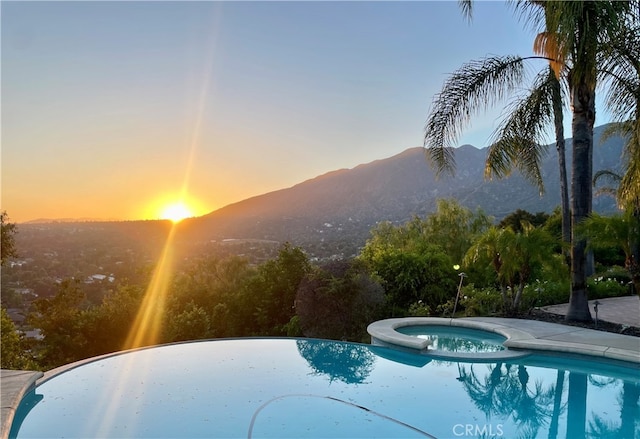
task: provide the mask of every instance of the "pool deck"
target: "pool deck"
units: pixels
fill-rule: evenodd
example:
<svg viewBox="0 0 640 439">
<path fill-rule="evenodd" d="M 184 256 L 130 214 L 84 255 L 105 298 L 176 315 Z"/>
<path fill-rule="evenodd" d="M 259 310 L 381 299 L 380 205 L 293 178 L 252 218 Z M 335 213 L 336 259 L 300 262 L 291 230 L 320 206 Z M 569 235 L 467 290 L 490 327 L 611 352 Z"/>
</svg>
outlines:
<svg viewBox="0 0 640 439">
<path fill-rule="evenodd" d="M 505 347 L 532 351 L 588 355 L 608 359 L 619 360 L 640 365 L 640 337 L 635 337 L 573 326 L 531 320 L 487 317 L 452 318 L 416 318 L 390 319 L 372 323 L 368 328 L 371 335 L 391 344 L 398 343 L 402 346 L 409 342 L 408 348 L 420 350 L 427 348 L 426 341 L 399 333 L 393 328 L 409 324 L 429 324 L 448 325 L 487 330 L 501 334 L 507 338 Z M 1 439 L 8 438 L 12 421 L 22 397 L 33 388 L 44 375 L 42 372 L 6 370 L 2 370 L 0 376 L 0 389 L 2 406 L 1 419 Z M 640 300 L 637 295 L 613 299 L 600 299 L 599 318 L 611 322 L 640 327 Z M 566 305 L 556 305 L 553 310 L 546 310 L 560 314 L 566 313 Z"/>
<path fill-rule="evenodd" d="M 463 327 L 498 333 L 506 338 L 504 346 L 511 349 L 542 353 L 568 353 L 578 355 L 585 355 L 633 363 L 640 366 L 640 337 L 636 337 L 574 326 L 531 320 L 507 318 L 482 317 L 454 318 L 410 317 L 406 318 L 380 320 L 369 325 L 368 330 L 374 344 L 400 347 L 422 353 L 428 353 L 428 341 L 398 332 L 396 328 L 407 326 L 430 325 Z"/>
<path fill-rule="evenodd" d="M 640 295 L 592 300 L 589 301 L 589 309 L 591 310 L 592 318 L 596 318 L 594 309 L 595 303 L 598 302 L 598 319 L 602 321 L 640 328 Z M 568 304 L 560 304 L 543 307 L 541 309 L 550 313 L 564 316 L 567 314 Z"/>
</svg>

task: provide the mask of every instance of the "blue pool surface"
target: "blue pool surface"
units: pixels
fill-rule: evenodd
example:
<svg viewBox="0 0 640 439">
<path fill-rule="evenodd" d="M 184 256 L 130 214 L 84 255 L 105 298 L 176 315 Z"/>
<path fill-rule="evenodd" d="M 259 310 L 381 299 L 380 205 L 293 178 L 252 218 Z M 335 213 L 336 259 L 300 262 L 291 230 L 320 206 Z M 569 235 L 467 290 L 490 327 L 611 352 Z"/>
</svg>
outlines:
<svg viewBox="0 0 640 439">
<path fill-rule="evenodd" d="M 91 362 L 59 374 L 39 385 L 22 401 L 10 437 L 24 438 L 45 437 L 83 438 L 90 437 L 202 438 L 216 437 L 269 438 L 342 437 L 346 438 L 475 437 L 513 437 L 567 438 L 603 435 L 619 438 L 632 438 L 640 432 L 640 380 L 637 368 L 582 360 L 535 356 L 493 363 L 475 363 L 471 360 L 441 361 L 425 355 L 403 352 L 386 347 L 311 339 L 229 339 L 168 345 L 129 352 Z"/>
<path fill-rule="evenodd" d="M 499 334 L 486 331 L 467 328 L 451 326 L 423 325 L 414 325 L 396 328 L 396 331 L 406 335 L 417 336 L 415 337 L 426 339 L 432 341 L 429 349 L 433 349 L 451 352 L 480 353 L 501 351 L 505 349 L 503 342 L 507 339 Z"/>
</svg>

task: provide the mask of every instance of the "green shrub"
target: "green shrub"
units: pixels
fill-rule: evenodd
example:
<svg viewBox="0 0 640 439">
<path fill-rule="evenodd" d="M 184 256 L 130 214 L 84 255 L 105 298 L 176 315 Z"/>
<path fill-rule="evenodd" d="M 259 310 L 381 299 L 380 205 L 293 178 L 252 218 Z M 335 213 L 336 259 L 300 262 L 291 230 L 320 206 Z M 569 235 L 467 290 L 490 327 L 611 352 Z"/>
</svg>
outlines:
<svg viewBox="0 0 640 439">
<path fill-rule="evenodd" d="M 495 287 L 476 288 L 472 285 L 467 285 L 462 290 L 459 305 L 463 307 L 465 316 L 482 316 L 493 315 L 501 313 L 503 308 L 502 297 L 499 291 Z"/>
<path fill-rule="evenodd" d="M 454 311 L 455 297 L 454 299 L 450 299 L 446 302 L 439 304 L 436 308 L 435 314 L 436 316 L 445 317 L 451 317 L 452 315 L 453 309 Z M 461 309 L 458 305 L 457 312 Z"/>
<path fill-rule="evenodd" d="M 587 280 L 587 286 L 588 296 L 589 300 L 603 298 L 624 296 L 629 294 L 629 289 L 628 282 L 619 280 L 614 277 L 595 276 Z"/>
<path fill-rule="evenodd" d="M 523 292 L 522 305 L 522 311 L 536 307 L 540 307 L 557 304 L 568 303 L 570 294 L 570 285 L 568 280 L 562 281 L 557 281 L 543 280 L 545 281 L 536 280 L 535 282 L 526 285 Z"/>
<path fill-rule="evenodd" d="M 421 317 L 426 317 L 431 315 L 431 308 L 421 300 L 410 305 L 408 312 L 408 316 Z"/>
<path fill-rule="evenodd" d="M 477 288 L 472 284 L 463 286 L 456 310 L 456 316 L 482 316 L 495 315 L 502 312 L 502 299 L 498 290 L 492 287 L 481 288 Z M 436 309 L 435 314 L 444 317 L 451 317 L 455 306 L 455 297 L 439 305 Z"/>
</svg>

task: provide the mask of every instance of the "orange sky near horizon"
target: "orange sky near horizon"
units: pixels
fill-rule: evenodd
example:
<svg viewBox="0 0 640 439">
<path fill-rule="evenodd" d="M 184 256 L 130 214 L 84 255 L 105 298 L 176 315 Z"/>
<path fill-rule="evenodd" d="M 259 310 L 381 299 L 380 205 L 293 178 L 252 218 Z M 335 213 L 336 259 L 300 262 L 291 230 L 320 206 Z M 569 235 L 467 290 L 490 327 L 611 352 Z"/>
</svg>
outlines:
<svg viewBox="0 0 640 439">
<path fill-rule="evenodd" d="M 0 2 L 2 26 L 2 204 L 12 222 L 69 218 L 121 220 L 158 219 L 169 205 L 182 201 L 196 217 L 243 199 L 291 186 L 327 172 L 389 157 L 422 143 L 424 125 L 433 95 L 438 92 L 446 75 L 465 62 L 492 53 L 529 53 L 533 35 L 502 2 L 478 2 L 472 24 L 466 22 L 455 2 Z M 500 110 L 479 117 L 459 141 L 485 147 Z"/>
</svg>

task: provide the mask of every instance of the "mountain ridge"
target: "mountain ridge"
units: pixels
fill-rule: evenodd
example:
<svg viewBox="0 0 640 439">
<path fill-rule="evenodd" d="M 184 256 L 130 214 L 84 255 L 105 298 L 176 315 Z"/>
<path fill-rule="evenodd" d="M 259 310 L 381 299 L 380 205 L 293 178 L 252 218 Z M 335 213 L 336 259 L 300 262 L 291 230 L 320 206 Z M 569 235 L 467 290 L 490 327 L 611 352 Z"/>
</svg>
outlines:
<svg viewBox="0 0 640 439">
<path fill-rule="evenodd" d="M 484 162 L 488 148 L 479 149 L 471 145 L 464 145 L 453 150 L 456 162 L 456 175 L 436 178 L 422 147 L 409 148 L 390 157 L 358 165 L 352 168 L 330 171 L 287 188 L 252 197 L 229 205 L 201 217 L 185 220 L 179 225 L 187 239 L 206 241 L 228 238 L 245 238 L 290 241 L 297 245 L 326 244 L 352 238 L 361 244 L 367 238 L 372 227 L 380 221 L 390 221 L 397 224 L 405 222 L 415 216 L 424 216 L 434 211 L 438 198 L 455 198 L 463 205 L 474 210 L 478 208 L 499 219 L 519 208 L 533 212 L 550 212 L 560 204 L 557 156 L 554 145 L 546 146 L 549 152 L 543 160 L 542 169 L 546 190 L 544 195 L 540 195 L 537 189 L 516 172 L 506 179 L 488 181 L 484 179 Z M 604 127 L 597 127 L 594 131 L 594 138 L 598 146 L 594 146 L 594 172 L 600 169 L 619 169 L 622 147 L 622 138 L 611 138 L 604 142 L 598 141 Z M 594 210 L 601 212 L 615 212 L 614 199 L 599 197 L 594 199 Z M 571 163 L 571 139 L 567 139 L 567 163 Z"/>
<path fill-rule="evenodd" d="M 439 198 L 452 198 L 472 210 L 481 209 L 498 220 L 517 209 L 524 209 L 533 213 L 553 211 L 560 203 L 557 155 L 554 145 L 547 145 L 548 153 L 542 161 L 542 171 L 546 192 L 541 196 L 536 188 L 515 171 L 508 179 L 484 180 L 484 163 L 488 148 L 479 149 L 471 145 L 463 145 L 452 150 L 456 161 L 456 175 L 437 178 L 422 147 L 409 148 L 390 157 L 376 160 L 353 167 L 333 170 L 288 187 L 238 201 L 199 217 L 186 219 L 177 224 L 177 238 L 187 246 L 197 245 L 201 248 L 213 242 L 219 243 L 234 239 L 288 242 L 306 249 L 310 254 L 351 256 L 364 244 L 374 226 L 383 220 L 400 225 L 415 216 L 423 217 L 434 211 Z M 612 137 L 600 143 L 600 136 L 605 126 L 594 128 L 594 172 L 600 169 L 619 170 L 623 143 L 621 137 Z M 122 222 L 122 227 L 112 224 L 102 223 L 109 229 L 121 229 L 122 233 L 143 237 L 143 230 L 164 230 L 164 220 Z M 615 202 L 611 197 L 594 197 L 593 210 L 603 213 L 616 211 Z M 567 163 L 571 163 L 571 139 L 566 139 Z"/>
</svg>

